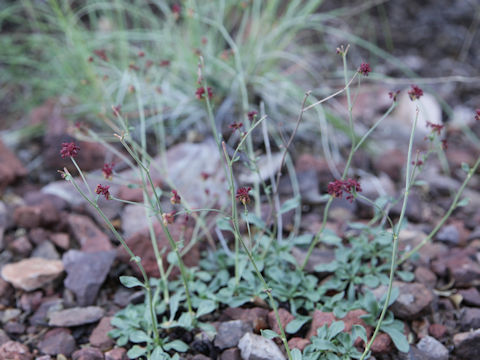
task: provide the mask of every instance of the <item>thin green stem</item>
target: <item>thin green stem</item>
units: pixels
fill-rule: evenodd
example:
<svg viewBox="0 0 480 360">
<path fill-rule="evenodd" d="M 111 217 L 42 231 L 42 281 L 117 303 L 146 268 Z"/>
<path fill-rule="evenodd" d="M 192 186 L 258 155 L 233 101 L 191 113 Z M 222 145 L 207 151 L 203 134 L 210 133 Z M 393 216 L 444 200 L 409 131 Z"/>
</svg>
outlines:
<svg viewBox="0 0 480 360">
<path fill-rule="evenodd" d="M 90 196 L 93 196 L 93 194 L 87 181 L 82 170 L 81 170 L 79 166 L 73 157 L 70 157 L 71 160 L 81 177 L 83 182 L 85 185 Z"/>
</svg>

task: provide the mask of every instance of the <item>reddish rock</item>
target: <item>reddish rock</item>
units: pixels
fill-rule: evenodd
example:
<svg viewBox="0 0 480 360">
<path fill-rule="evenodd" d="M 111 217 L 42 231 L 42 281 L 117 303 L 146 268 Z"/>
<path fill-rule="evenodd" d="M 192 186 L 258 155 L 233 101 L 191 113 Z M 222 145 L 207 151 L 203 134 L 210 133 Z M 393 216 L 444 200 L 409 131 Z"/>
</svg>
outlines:
<svg viewBox="0 0 480 360">
<path fill-rule="evenodd" d="M 36 311 L 42 302 L 43 295 L 41 291 L 36 291 L 28 293 L 23 293 L 19 301 L 21 309 L 28 313 Z"/>
<path fill-rule="evenodd" d="M 285 329 L 286 325 L 290 322 L 295 318 L 289 311 L 283 308 L 279 308 L 278 311 L 279 316 L 283 329 Z M 268 322 L 270 329 L 271 329 L 279 334 L 280 334 L 280 328 L 279 328 L 275 314 L 273 310 L 269 312 L 268 317 Z"/>
<path fill-rule="evenodd" d="M 98 348 L 102 350 L 106 350 L 111 348 L 114 343 L 113 339 L 108 336 L 108 332 L 114 329 L 110 323 L 112 317 L 103 317 L 99 323 L 92 332 L 89 338 L 89 341 L 91 345 Z"/>
<path fill-rule="evenodd" d="M 13 253 L 22 257 L 27 257 L 31 252 L 33 247 L 26 236 L 21 236 L 17 238 L 14 241 L 9 244 L 8 249 L 13 252 Z"/>
<path fill-rule="evenodd" d="M 42 340 L 38 343 L 38 347 L 40 351 L 46 354 L 51 355 L 64 354 L 62 355 L 70 356 L 76 348 L 75 340 L 71 334 L 70 330 L 65 328 L 54 328 L 56 329 L 49 330 L 44 336 Z"/>
<path fill-rule="evenodd" d="M 23 324 L 17 321 L 9 321 L 4 325 L 4 329 L 8 334 L 16 336 L 20 335 L 25 333 L 26 329 L 26 326 Z"/>
<path fill-rule="evenodd" d="M 28 236 L 31 242 L 36 245 L 39 245 L 48 240 L 49 236 L 49 232 L 42 228 L 34 228 L 29 231 L 29 232 Z"/>
<path fill-rule="evenodd" d="M 419 283 L 407 283 L 398 281 L 394 281 L 393 287 L 399 288 L 400 294 L 390 309 L 399 318 L 407 320 L 415 319 L 422 313 L 428 310 L 434 298 L 433 292 L 424 285 Z M 381 297 L 386 291 L 386 286 L 382 286 L 374 290 L 375 296 Z"/>
<path fill-rule="evenodd" d="M 315 310 L 312 316 L 312 321 L 310 329 L 306 335 L 306 339 L 310 339 L 313 336 L 317 334 L 317 329 L 321 327 L 326 324 L 330 327 L 330 324 L 336 320 L 335 316 L 330 312 L 323 312 L 319 310 Z"/>
<path fill-rule="evenodd" d="M 40 288 L 58 278 L 63 272 L 63 265 L 61 261 L 57 260 L 50 260 L 39 258 L 28 258 L 16 263 L 10 263 L 4 266 L 1 271 L 1 274 L 3 278 L 17 288 L 20 288 L 26 291 L 31 291 Z"/>
<path fill-rule="evenodd" d="M 40 207 L 36 206 L 23 205 L 16 208 L 13 213 L 14 222 L 16 223 L 18 227 L 21 227 L 29 229 L 39 227 L 41 223 L 41 213 L 42 209 Z"/>
<path fill-rule="evenodd" d="M 376 354 L 384 354 L 390 352 L 392 348 L 392 342 L 388 334 L 382 333 L 378 333 L 378 334 L 373 343 L 371 347 L 371 351 Z"/>
<path fill-rule="evenodd" d="M 112 250 L 113 247 L 108 236 L 87 216 L 75 214 L 70 214 L 68 218 L 68 222 L 70 230 L 74 237 L 79 242 L 82 251 L 89 252 L 105 251 Z M 134 251 L 135 255 L 142 256 L 139 254 Z M 153 250 L 150 254 L 154 257 Z"/>
<path fill-rule="evenodd" d="M 127 353 L 126 349 L 122 348 L 115 348 L 105 353 L 105 360 L 128 360 L 128 358 L 126 354 Z"/>
<path fill-rule="evenodd" d="M 1 346 L 7 342 L 11 340 L 10 339 L 6 332 L 4 330 L 0 329 L 0 346 Z"/>
<path fill-rule="evenodd" d="M 104 358 L 103 354 L 99 349 L 91 347 L 86 347 L 75 351 L 72 355 L 72 360 L 103 360 Z"/>
<path fill-rule="evenodd" d="M 430 325 L 428 331 L 431 336 L 439 340 L 443 338 L 446 334 L 447 333 L 447 329 L 446 326 L 441 324 L 436 323 Z"/>
<path fill-rule="evenodd" d="M 421 266 L 416 268 L 415 273 L 415 277 L 417 281 L 423 284 L 429 288 L 434 288 L 436 284 L 437 278 L 435 274 L 427 268 Z"/>
<path fill-rule="evenodd" d="M 29 351 L 28 347 L 20 343 L 12 341 L 8 341 L 0 346 L 0 360 L 32 360 L 33 358 L 32 354 Z"/>
<path fill-rule="evenodd" d="M 118 191 L 117 196 L 120 199 L 128 201 L 137 202 L 143 202 L 143 189 L 141 188 L 131 188 L 127 186 L 121 186 Z"/>
<path fill-rule="evenodd" d="M 387 174 L 392 180 L 397 181 L 401 180 L 402 174 L 402 170 L 406 163 L 406 154 L 404 151 L 397 149 L 392 149 L 384 152 L 374 160 L 375 166 L 379 172 L 383 172 Z"/>
<path fill-rule="evenodd" d="M 17 179 L 26 175 L 27 171 L 22 164 L 19 159 L 15 156 L 13 152 L 9 150 L 0 139 L 0 192 L 3 192 L 6 186 L 13 183 Z"/>
<path fill-rule="evenodd" d="M 245 309 L 236 307 L 238 308 L 228 308 L 223 311 L 220 317 L 219 321 L 237 320 L 241 320 L 247 322 L 251 324 L 253 329 L 255 333 L 260 333 L 260 330 L 268 328 L 268 322 L 267 318 L 269 313 L 268 309 L 257 307 Z"/>
<path fill-rule="evenodd" d="M 288 342 L 289 347 L 290 349 L 294 349 L 296 348 L 300 350 L 301 351 L 303 351 L 306 346 L 310 344 L 310 341 L 306 339 L 298 337 L 292 337 Z"/>
<path fill-rule="evenodd" d="M 476 329 L 478 330 L 454 334 L 453 341 L 455 348 L 455 354 L 461 359 L 469 360 L 478 359 L 478 355 L 480 354 L 480 329 Z"/>
<path fill-rule="evenodd" d="M 474 261 L 468 256 L 464 255 L 465 256 L 453 257 L 453 256 L 448 260 L 446 265 L 448 269 L 450 275 L 455 281 L 455 285 L 458 287 L 466 287 L 480 285 L 480 264 Z"/>
<path fill-rule="evenodd" d="M 342 320 L 345 325 L 344 331 L 349 332 L 352 330 L 353 325 L 359 325 L 366 329 L 367 338 L 369 338 L 373 332 L 373 328 L 365 323 L 361 317 L 362 315 L 366 315 L 368 313 L 361 309 L 355 309 L 357 310 L 352 310 L 348 312 L 346 316 Z M 355 345 L 358 346 L 364 342 L 360 337 L 355 340 Z"/>
<path fill-rule="evenodd" d="M 241 353 L 239 349 L 237 348 L 231 348 L 222 352 L 221 357 L 220 355 L 220 360 L 241 360 Z"/>
<path fill-rule="evenodd" d="M 126 239 L 128 245 L 135 255 L 140 257 L 145 270 L 149 276 L 159 277 L 160 275 L 156 259 L 153 251 L 148 228 L 137 233 Z M 185 239 L 185 246 L 187 246 L 192 236 L 193 231 L 191 226 L 186 226 L 180 222 L 176 222 L 168 225 L 168 229 L 174 241 L 178 242 L 181 239 Z M 154 228 L 157 240 L 158 248 L 167 250 L 163 254 L 163 261 L 165 268 L 168 264 L 167 259 L 167 255 L 171 250 L 170 244 L 164 233 L 160 224 L 155 224 Z M 197 242 L 189 251 L 186 255 L 182 258 L 186 266 L 197 266 L 200 256 L 199 247 Z M 118 246 L 118 256 L 121 261 L 129 264 L 137 275 L 140 275 L 140 271 L 136 265 L 130 261 L 130 257 L 122 246 Z M 178 267 L 175 267 L 170 276 L 178 276 L 179 272 Z"/>
<path fill-rule="evenodd" d="M 50 240 L 58 247 L 64 250 L 66 250 L 70 248 L 70 238 L 68 234 L 66 233 L 55 233 L 50 235 Z"/>
</svg>

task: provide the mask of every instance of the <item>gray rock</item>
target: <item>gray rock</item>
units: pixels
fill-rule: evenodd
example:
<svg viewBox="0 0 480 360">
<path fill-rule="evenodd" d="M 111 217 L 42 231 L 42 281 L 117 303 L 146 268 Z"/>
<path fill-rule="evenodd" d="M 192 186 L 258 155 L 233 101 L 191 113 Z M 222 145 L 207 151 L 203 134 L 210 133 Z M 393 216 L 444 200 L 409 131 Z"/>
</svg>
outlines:
<svg viewBox="0 0 480 360">
<path fill-rule="evenodd" d="M 446 245 L 451 245 L 455 246 L 459 245 L 460 239 L 460 234 L 457 228 L 453 225 L 448 225 L 441 228 L 436 237 L 436 240 L 448 244 Z"/>
<path fill-rule="evenodd" d="M 434 338 L 430 336 L 426 336 L 421 339 L 417 345 L 417 349 L 424 354 L 424 360 L 448 360 L 449 356 L 449 351 L 444 345 Z"/>
<path fill-rule="evenodd" d="M 246 333 L 240 340 L 238 346 L 241 352 L 241 356 L 243 360 L 286 360 L 283 354 L 273 340 L 265 338 L 261 336 L 250 333 Z"/>
<path fill-rule="evenodd" d="M 480 292 L 475 288 L 473 287 L 471 288 L 459 290 L 459 294 L 462 296 L 464 304 L 477 307 L 480 307 Z"/>
<path fill-rule="evenodd" d="M 0 346 L 9 341 L 10 341 L 10 339 L 6 332 L 2 329 L 0 329 Z"/>
<path fill-rule="evenodd" d="M 49 241 L 44 241 L 35 248 L 30 256 L 35 257 L 42 258 L 52 260 L 56 260 L 60 259 L 60 257 L 54 245 Z"/>
<path fill-rule="evenodd" d="M 65 287 L 70 290 L 76 295 L 76 299 L 79 306 L 87 306 L 93 304 L 100 288 L 107 276 L 116 255 L 115 251 L 84 252 L 76 250 L 71 250 L 63 255 L 63 262 L 67 275 L 64 281 Z"/>
<path fill-rule="evenodd" d="M 12 341 L 8 341 L 0 346 L 0 360 L 29 360 L 34 359 L 32 355 L 29 351 L 28 347 L 18 342 Z"/>
<path fill-rule="evenodd" d="M 480 329 L 470 332 L 466 332 L 455 334 L 453 340 L 455 347 L 455 353 L 460 359 L 469 360 L 478 359 L 480 354 Z"/>
<path fill-rule="evenodd" d="M 63 300 L 58 298 L 53 298 L 55 299 L 50 299 L 43 301 L 33 315 L 29 319 L 30 324 L 36 326 L 48 326 L 48 317 L 51 312 L 58 311 L 63 309 Z"/>
<path fill-rule="evenodd" d="M 78 308 L 73 308 L 57 311 L 50 313 L 49 326 L 68 327 L 77 326 L 96 322 L 104 316 L 104 311 L 102 308 L 94 306 L 88 306 L 90 307 Z"/>
<path fill-rule="evenodd" d="M 66 356 L 70 356 L 76 348 L 75 340 L 71 334 L 70 330 L 63 328 L 57 328 L 49 331 L 45 334 L 43 338 L 38 344 L 38 348 L 41 352 L 45 354 L 52 355 L 62 354 Z"/>
<path fill-rule="evenodd" d="M 113 249 L 113 247 L 108 236 L 87 216 L 75 214 L 70 214 L 68 217 L 68 224 L 71 232 L 81 246 L 81 250 L 89 252 L 107 251 Z"/>
<path fill-rule="evenodd" d="M 214 345 L 222 350 L 233 347 L 238 345 L 239 340 L 241 339 L 244 334 L 252 331 L 252 326 L 248 323 L 241 320 L 231 320 L 233 321 L 222 322 L 219 326 L 217 334 L 214 341 Z"/>
<path fill-rule="evenodd" d="M 148 227 L 148 221 L 146 213 L 144 207 L 136 205 L 126 205 L 122 211 L 121 220 L 123 234 L 126 239 L 130 237 L 139 231 L 144 229 Z M 152 217 L 150 221 L 157 222 L 155 218 Z"/>
<path fill-rule="evenodd" d="M 479 329 L 480 327 L 480 309 L 476 308 L 464 307 L 461 311 L 461 315 L 460 319 L 461 329 L 467 331 L 473 329 Z"/>
<path fill-rule="evenodd" d="M 75 351 L 72 355 L 72 360 L 103 360 L 104 358 L 103 354 L 99 349 L 90 347 L 86 347 Z"/>
<path fill-rule="evenodd" d="M 104 317 L 95 328 L 92 332 L 89 338 L 89 341 L 91 345 L 96 347 L 102 350 L 107 350 L 113 347 L 114 342 L 112 338 L 107 335 L 109 331 L 113 330 L 113 326 L 110 323 L 112 317 Z"/>
</svg>

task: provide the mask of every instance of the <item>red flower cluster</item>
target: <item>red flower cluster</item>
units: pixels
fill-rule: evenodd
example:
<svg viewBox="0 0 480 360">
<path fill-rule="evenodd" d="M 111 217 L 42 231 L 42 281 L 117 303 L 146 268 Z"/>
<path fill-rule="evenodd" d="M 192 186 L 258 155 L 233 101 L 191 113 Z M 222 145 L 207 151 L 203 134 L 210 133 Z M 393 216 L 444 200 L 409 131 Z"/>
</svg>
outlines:
<svg viewBox="0 0 480 360">
<path fill-rule="evenodd" d="M 175 190 L 172 190 L 172 194 L 173 194 L 171 198 L 170 197 L 170 202 L 173 204 L 180 204 L 181 202 L 181 197 L 177 194 L 179 193 Z"/>
<path fill-rule="evenodd" d="M 96 190 L 96 194 L 103 195 L 105 196 L 105 199 L 110 200 L 111 197 L 110 196 L 109 190 L 110 186 L 106 185 L 104 186 L 100 184 L 98 184 Z"/>
<path fill-rule="evenodd" d="M 205 92 L 205 88 L 204 87 L 198 87 L 195 93 L 196 97 L 196 98 L 200 100 L 204 99 Z M 209 87 L 207 89 L 208 97 L 210 100 L 213 96 L 213 93 L 211 88 Z"/>
<path fill-rule="evenodd" d="M 391 99 L 395 102 L 397 101 L 397 97 L 400 92 L 400 90 L 395 90 L 397 91 L 390 91 L 388 94 L 390 99 Z"/>
<path fill-rule="evenodd" d="M 431 127 L 432 129 L 432 133 L 436 132 L 439 136 L 445 125 L 439 124 L 435 124 L 428 121 L 427 122 L 427 127 Z"/>
<path fill-rule="evenodd" d="M 236 130 L 240 130 L 242 128 L 243 124 L 242 122 L 233 122 L 233 123 L 229 125 L 229 128 L 233 129 L 234 131 Z"/>
<path fill-rule="evenodd" d="M 361 74 L 365 76 L 369 76 L 367 75 L 371 72 L 371 68 L 369 64 L 367 63 L 362 63 L 357 71 Z"/>
<path fill-rule="evenodd" d="M 475 118 L 476 121 L 480 121 L 480 108 L 478 109 L 476 109 L 476 113 Z"/>
<path fill-rule="evenodd" d="M 252 121 L 254 120 L 258 113 L 256 112 L 258 111 L 253 110 L 251 112 L 250 110 L 247 114 L 249 120 Z"/>
<path fill-rule="evenodd" d="M 422 95 L 423 97 L 423 90 L 417 86 L 415 85 L 411 85 L 412 90 L 408 91 L 408 94 L 411 100 L 413 101 L 420 98 Z"/>
<path fill-rule="evenodd" d="M 162 216 L 163 222 L 165 226 L 168 224 L 172 224 L 174 221 L 174 217 L 176 212 L 175 211 L 171 211 L 173 212 L 165 213 Z"/>
<path fill-rule="evenodd" d="M 242 187 L 238 189 L 236 193 L 236 199 L 242 203 L 244 205 L 245 205 L 250 202 L 249 191 L 250 193 L 251 187 L 245 188 L 247 187 Z"/>
<path fill-rule="evenodd" d="M 108 58 L 106 54 L 106 50 L 104 49 L 100 49 L 98 50 L 94 50 L 94 54 L 103 60 L 103 61 L 108 62 Z"/>
<path fill-rule="evenodd" d="M 107 164 L 109 163 L 105 163 L 103 166 L 102 171 L 104 178 L 110 180 L 112 179 L 113 172 L 113 168 L 115 164 L 113 163 Z"/>
<path fill-rule="evenodd" d="M 68 143 L 64 142 L 63 144 L 62 142 L 62 149 L 61 147 L 60 154 L 63 159 L 64 159 L 68 157 L 74 157 L 79 154 L 78 153 L 80 149 L 79 146 L 78 146 L 73 142 Z"/>
<path fill-rule="evenodd" d="M 346 199 L 351 202 L 353 201 L 354 197 L 354 192 L 361 192 L 362 190 L 360 185 L 357 181 L 353 179 L 349 179 L 343 180 L 334 180 L 336 181 L 328 183 L 328 193 L 336 198 L 342 198 L 343 192 L 347 193 Z"/>
</svg>

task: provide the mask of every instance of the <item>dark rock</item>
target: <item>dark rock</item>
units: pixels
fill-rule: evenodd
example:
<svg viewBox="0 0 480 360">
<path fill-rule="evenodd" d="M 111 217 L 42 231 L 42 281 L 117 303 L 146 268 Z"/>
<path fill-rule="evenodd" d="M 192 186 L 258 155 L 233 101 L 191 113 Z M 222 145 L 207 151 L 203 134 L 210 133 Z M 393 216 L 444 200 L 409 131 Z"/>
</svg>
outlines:
<svg viewBox="0 0 480 360">
<path fill-rule="evenodd" d="M 384 152 L 374 160 L 374 164 L 379 173 L 383 172 L 387 174 L 392 180 L 397 181 L 401 179 L 402 175 L 402 171 L 407 161 L 406 154 L 403 150 L 394 149 L 392 150 L 388 150 Z"/>
<path fill-rule="evenodd" d="M 108 336 L 108 332 L 114 329 L 110 323 L 112 317 L 103 317 L 99 323 L 92 332 L 89 338 L 89 341 L 91 345 L 98 348 L 102 350 L 106 350 L 112 348 L 114 343 L 113 339 Z"/>
<path fill-rule="evenodd" d="M 48 326 L 48 316 L 50 312 L 61 310 L 63 307 L 63 300 L 58 298 L 52 298 L 50 299 L 44 299 L 41 304 L 35 312 L 33 316 L 31 316 L 29 320 L 31 325 Z"/>
<path fill-rule="evenodd" d="M 36 245 L 39 245 L 48 240 L 49 236 L 49 232 L 46 230 L 42 228 L 34 228 L 29 231 L 29 232 L 28 236 L 31 242 Z"/>
<path fill-rule="evenodd" d="M 114 260 L 116 255 L 115 251 L 84 252 L 76 250 L 70 250 L 64 254 L 62 261 L 64 265 L 67 276 L 64 282 L 66 288 L 70 289 L 76 296 L 76 299 L 79 306 L 85 306 L 93 304 L 100 288 L 106 278 Z"/>
<path fill-rule="evenodd" d="M 61 328 L 57 328 L 55 329 L 49 330 L 38 344 L 38 348 L 41 352 L 49 355 L 53 355 L 62 354 L 68 357 L 72 354 L 76 347 L 75 339 L 73 337 L 69 329 Z"/>
<path fill-rule="evenodd" d="M 233 348 L 223 351 L 220 357 L 220 360 L 241 360 L 241 353 L 239 349 L 237 348 Z"/>
<path fill-rule="evenodd" d="M 198 354 L 196 355 L 191 359 L 194 360 L 210 360 L 211 358 L 206 356 L 202 354 Z"/>
<path fill-rule="evenodd" d="M 480 284 L 480 264 L 474 261 L 466 254 L 457 254 L 460 256 L 451 256 L 446 263 L 450 276 L 455 280 L 455 285 L 458 287 L 466 287 L 475 286 Z"/>
<path fill-rule="evenodd" d="M 460 289 L 458 293 L 462 296 L 464 304 L 477 307 L 480 307 L 480 293 L 476 288 L 472 287 L 471 288 L 465 289 Z"/>
<path fill-rule="evenodd" d="M 10 300 L 14 293 L 14 291 L 11 285 L 1 277 L 0 278 L 0 304 L 5 306 L 9 306 Z"/>
<path fill-rule="evenodd" d="M 480 309 L 476 308 L 465 307 L 461 309 L 461 315 L 460 319 L 461 329 L 465 331 L 471 330 L 472 329 L 476 329 L 480 328 Z"/>
<path fill-rule="evenodd" d="M 446 326 L 441 324 L 436 323 L 430 325 L 428 330 L 429 334 L 438 340 L 442 339 L 445 336 L 447 332 L 447 328 Z"/>
<path fill-rule="evenodd" d="M 23 295 L 20 298 L 19 304 L 23 311 L 30 313 L 37 310 L 40 305 L 42 302 L 43 295 L 41 291 L 36 291 L 34 292 L 21 294 Z"/>
<path fill-rule="evenodd" d="M 236 346 L 237 346 L 239 341 L 245 333 L 252 331 L 251 325 L 247 323 L 240 320 L 233 320 L 229 321 L 220 323 L 214 342 L 214 345 L 222 350 Z"/>
<path fill-rule="evenodd" d="M 469 360 L 477 359 L 480 353 L 480 329 L 470 332 L 465 332 L 454 335 L 453 340 L 455 347 L 455 353 L 460 359 Z"/>
<path fill-rule="evenodd" d="M 135 255 L 140 257 L 143 265 L 146 271 L 149 276 L 160 277 L 157 260 L 153 251 L 149 231 L 145 229 L 126 239 L 128 245 Z M 182 238 L 185 239 L 185 246 L 187 246 L 192 238 L 193 228 L 189 225 L 186 226 L 180 222 L 176 222 L 167 226 L 173 239 L 177 241 Z M 167 250 L 163 254 L 163 260 L 164 266 L 168 266 L 167 255 L 171 250 L 170 244 L 163 231 L 161 225 L 155 223 L 154 228 L 157 240 L 158 248 Z M 198 242 L 182 258 L 186 266 L 197 266 L 200 256 Z M 122 246 L 118 246 L 118 255 L 121 261 L 129 264 L 137 275 L 141 275 L 137 266 L 130 261 L 130 257 Z M 176 266 L 170 276 L 177 276 L 179 272 Z"/>
<path fill-rule="evenodd" d="M 99 349 L 91 347 L 86 347 L 75 351 L 72 355 L 72 360 L 101 360 L 105 359 L 103 354 Z"/>
<path fill-rule="evenodd" d="M 10 339 L 6 332 L 2 329 L 0 329 L 0 346 L 4 344 L 9 341 L 10 341 Z"/>
<path fill-rule="evenodd" d="M 264 337 L 250 333 L 246 333 L 240 340 L 238 346 L 241 352 L 242 359 L 251 360 L 284 360 L 285 358 L 283 354 L 273 340 L 268 339 Z"/>
<path fill-rule="evenodd" d="M 115 348 L 105 353 L 105 360 L 127 360 L 128 358 L 126 354 L 127 353 L 126 349 L 122 348 Z"/>
<path fill-rule="evenodd" d="M 286 325 L 296 318 L 287 310 L 283 308 L 279 308 L 278 311 L 279 316 L 283 329 L 285 329 Z M 273 310 L 269 312 L 268 317 L 268 323 L 270 328 L 278 334 L 280 334 L 280 329 L 276 318 L 275 313 Z"/>
<path fill-rule="evenodd" d="M 321 327 L 326 324 L 330 326 L 332 322 L 336 321 L 336 319 L 332 312 L 323 312 L 319 310 L 315 310 L 313 314 L 312 315 L 312 321 L 310 329 L 306 335 L 306 339 L 310 339 L 313 336 L 317 334 L 317 330 Z"/>
<path fill-rule="evenodd" d="M 82 308 L 73 308 L 57 311 L 51 312 L 49 315 L 49 326 L 68 327 L 77 326 L 97 322 L 104 315 L 104 311 L 102 308 L 94 306 L 89 306 Z"/>
<path fill-rule="evenodd" d="M 26 175 L 27 171 L 20 161 L 13 152 L 8 149 L 4 143 L 0 139 L 0 192 L 3 192 L 7 185 L 11 184 L 17 179 Z"/>
<path fill-rule="evenodd" d="M 89 252 L 108 251 L 113 249 L 112 245 L 108 236 L 98 228 L 98 227 L 89 217 L 76 214 L 70 214 L 68 218 L 68 222 L 71 232 L 80 245 L 82 251 Z"/>
<path fill-rule="evenodd" d="M 444 345 L 434 338 L 430 336 L 426 336 L 419 341 L 416 347 L 421 352 L 422 352 L 425 360 L 448 360 L 449 356 L 449 351 Z"/>
<path fill-rule="evenodd" d="M 33 247 L 26 236 L 20 236 L 8 245 L 8 249 L 13 253 L 22 257 L 28 257 L 31 252 Z"/>
<path fill-rule="evenodd" d="M 460 243 L 460 234 L 456 226 L 452 225 L 449 225 L 442 227 L 436 236 L 436 240 L 452 246 L 458 246 Z"/>
<path fill-rule="evenodd" d="M 12 341 L 8 341 L 0 346 L 0 360 L 32 360 L 33 358 L 32 354 L 29 351 L 28 347 L 20 343 Z"/>
<path fill-rule="evenodd" d="M 418 282 L 423 284 L 429 288 L 434 288 L 436 284 L 437 278 L 435 274 L 427 268 L 425 267 L 420 266 L 415 269 L 415 277 Z"/>
<path fill-rule="evenodd" d="M 23 205 L 16 208 L 13 213 L 14 222 L 16 223 L 18 227 L 22 227 L 28 229 L 36 228 L 40 226 L 41 222 L 41 215 L 42 209 L 38 206 L 33 206 Z"/>
<path fill-rule="evenodd" d="M 26 326 L 23 324 L 17 321 L 8 321 L 4 326 L 4 330 L 9 334 L 17 336 L 25 333 L 26 329 Z"/>
</svg>

